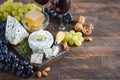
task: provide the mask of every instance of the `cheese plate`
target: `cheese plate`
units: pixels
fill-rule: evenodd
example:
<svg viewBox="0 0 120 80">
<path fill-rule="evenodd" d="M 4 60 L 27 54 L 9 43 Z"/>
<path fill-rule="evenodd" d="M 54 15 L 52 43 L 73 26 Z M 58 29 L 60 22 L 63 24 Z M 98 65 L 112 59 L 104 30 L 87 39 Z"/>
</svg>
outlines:
<svg viewBox="0 0 120 80">
<path fill-rule="evenodd" d="M 35 70 L 41 69 L 42 68 L 59 59 L 69 52 L 70 51 L 63 51 L 61 50 L 59 46 L 60 42 L 62 42 L 62 39 L 63 41 L 65 35 L 63 31 L 59 31 L 56 36 L 54 41 L 54 39 L 52 33 L 48 32 L 50 31 L 39 29 L 41 30 L 35 31 L 29 34 L 18 21 L 14 18 L 10 16 L 8 16 L 7 21 L 6 27 L 5 34 L 6 39 L 10 42 L 11 46 L 11 47 L 16 54 L 20 56 L 20 57 L 28 62 L 32 65 L 34 66 Z M 8 35 L 11 33 L 13 35 Z M 11 32 L 14 31 L 14 33 Z M 62 51 L 60 52 L 59 52 L 60 50 Z"/>
</svg>

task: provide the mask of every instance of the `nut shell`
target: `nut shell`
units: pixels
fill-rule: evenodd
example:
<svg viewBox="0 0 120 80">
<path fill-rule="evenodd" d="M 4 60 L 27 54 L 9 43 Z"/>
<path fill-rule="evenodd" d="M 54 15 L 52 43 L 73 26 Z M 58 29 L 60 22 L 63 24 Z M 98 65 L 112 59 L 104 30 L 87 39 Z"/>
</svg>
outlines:
<svg viewBox="0 0 120 80">
<path fill-rule="evenodd" d="M 74 27 L 75 30 L 77 31 L 81 31 L 83 29 L 83 25 L 79 23 L 76 23 Z"/>
<path fill-rule="evenodd" d="M 82 29 L 82 33 L 85 35 L 89 35 L 93 32 L 92 31 L 89 27 L 85 27 Z"/>
</svg>

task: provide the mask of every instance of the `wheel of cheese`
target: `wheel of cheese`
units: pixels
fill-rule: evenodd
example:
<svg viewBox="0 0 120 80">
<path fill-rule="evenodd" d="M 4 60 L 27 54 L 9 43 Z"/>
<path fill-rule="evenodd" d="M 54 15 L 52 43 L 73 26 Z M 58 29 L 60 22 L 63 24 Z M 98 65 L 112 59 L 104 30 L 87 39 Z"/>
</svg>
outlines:
<svg viewBox="0 0 120 80">
<path fill-rule="evenodd" d="M 50 48 L 54 41 L 53 36 L 49 31 L 46 31 L 41 29 L 41 30 L 33 32 L 34 33 L 31 33 L 28 39 L 29 45 L 33 52 L 40 51 L 40 50 Z M 46 37 L 46 39 L 42 41 L 38 41 L 36 38 L 36 36 L 38 36 L 39 35 L 45 35 Z"/>
</svg>

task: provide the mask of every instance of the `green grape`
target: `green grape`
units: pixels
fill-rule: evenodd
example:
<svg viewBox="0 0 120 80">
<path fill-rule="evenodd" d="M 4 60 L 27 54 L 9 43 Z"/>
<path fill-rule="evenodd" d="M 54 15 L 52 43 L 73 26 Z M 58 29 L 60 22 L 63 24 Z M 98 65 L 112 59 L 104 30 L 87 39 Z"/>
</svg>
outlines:
<svg viewBox="0 0 120 80">
<path fill-rule="evenodd" d="M 19 13 L 15 10 L 13 10 L 12 13 L 13 16 L 17 16 L 18 14 Z"/>
<path fill-rule="evenodd" d="M 72 45 L 70 46 L 74 45 L 75 42 L 71 39 L 68 41 L 69 45 Z"/>
<path fill-rule="evenodd" d="M 35 9 L 40 12 L 42 12 L 42 8 L 38 7 Z"/>
<path fill-rule="evenodd" d="M 37 6 L 35 4 L 31 4 L 30 10 L 36 10 Z"/>
<path fill-rule="evenodd" d="M 21 13 L 19 13 L 18 16 L 22 18 L 24 15 Z"/>
<path fill-rule="evenodd" d="M 0 11 L 3 12 L 7 11 L 6 10 L 6 7 L 3 5 L 0 6 Z"/>
<path fill-rule="evenodd" d="M 7 0 L 8 5 L 9 4 L 13 4 L 14 1 L 12 0 Z"/>
<path fill-rule="evenodd" d="M 82 42 L 84 41 L 84 38 L 82 37 L 77 38 Z"/>
<path fill-rule="evenodd" d="M 64 41 L 68 42 L 72 37 L 72 36 L 69 32 L 65 32 L 65 34 Z"/>
<path fill-rule="evenodd" d="M 79 47 L 80 45 L 81 47 L 82 43 L 80 40 L 76 40 L 75 43 L 75 45 Z"/>
<path fill-rule="evenodd" d="M 6 9 L 8 13 L 11 13 L 13 9 L 10 5 L 9 8 Z"/>
<path fill-rule="evenodd" d="M 31 10 L 32 6 L 31 7 L 31 3 L 30 3 L 25 6 L 27 9 Z"/>
<path fill-rule="evenodd" d="M 68 31 L 70 32 L 70 34 L 74 35 L 75 33 L 75 31 L 73 30 Z"/>
<path fill-rule="evenodd" d="M 13 16 L 19 21 L 22 19 L 18 16 Z"/>
<path fill-rule="evenodd" d="M 4 21 L 6 20 L 6 17 L 2 16 L 1 15 L 1 20 Z"/>
<path fill-rule="evenodd" d="M 16 9 L 20 8 L 20 4 L 19 6 L 17 2 L 13 3 L 13 6 L 12 6 L 14 10 L 18 10 Z"/>
<path fill-rule="evenodd" d="M 0 11 L 0 16 L 1 18 L 2 14 Z"/>
<path fill-rule="evenodd" d="M 22 7 L 18 9 L 19 14 L 20 13 L 23 13 L 24 11 Z"/>
<path fill-rule="evenodd" d="M 32 9 L 36 10 L 37 6 L 36 4 L 31 4 L 31 9 Z"/>
<path fill-rule="evenodd" d="M 80 32 L 76 32 L 75 35 L 79 37 L 78 38 L 82 36 L 82 33 Z"/>
<path fill-rule="evenodd" d="M 74 41 L 78 40 L 78 37 L 74 35 L 73 37 L 72 35 L 72 40 Z"/>
<path fill-rule="evenodd" d="M 23 13 L 26 14 L 29 10 L 25 7 L 23 7 Z"/>
<path fill-rule="evenodd" d="M 19 7 L 23 7 L 23 3 L 21 2 L 17 2 L 17 3 Z"/>
<path fill-rule="evenodd" d="M 3 4 L 4 7 L 7 7 L 8 5 L 7 1 L 6 3 L 5 1 Z"/>
<path fill-rule="evenodd" d="M 7 12 L 4 12 L 3 15 L 6 19 L 8 15 L 11 15 Z"/>
</svg>

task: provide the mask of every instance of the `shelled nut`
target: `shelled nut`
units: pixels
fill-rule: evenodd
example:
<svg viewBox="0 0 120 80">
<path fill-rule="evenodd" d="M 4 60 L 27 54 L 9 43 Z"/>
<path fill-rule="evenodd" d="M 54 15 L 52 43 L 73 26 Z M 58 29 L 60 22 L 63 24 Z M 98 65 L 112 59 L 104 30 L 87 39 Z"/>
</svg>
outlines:
<svg viewBox="0 0 120 80">
<path fill-rule="evenodd" d="M 92 31 L 89 27 L 85 27 L 82 29 L 82 33 L 85 35 L 89 35 L 93 32 Z"/>
<path fill-rule="evenodd" d="M 93 24 L 91 22 L 88 27 L 93 30 L 94 28 Z"/>
<path fill-rule="evenodd" d="M 83 24 L 85 23 L 85 17 L 84 16 L 80 16 L 77 21 L 78 23 Z"/>
<path fill-rule="evenodd" d="M 76 23 L 74 27 L 75 30 L 77 31 L 81 31 L 83 29 L 83 25 L 79 23 Z"/>
<path fill-rule="evenodd" d="M 90 41 L 90 42 L 94 39 L 91 37 L 85 37 L 84 40 L 86 41 Z"/>
<path fill-rule="evenodd" d="M 47 67 L 43 70 L 46 72 L 50 71 L 52 69 L 49 67 Z"/>
<path fill-rule="evenodd" d="M 42 74 L 44 77 L 48 76 L 48 73 L 44 71 L 42 71 Z"/>
<path fill-rule="evenodd" d="M 42 75 L 41 71 L 39 71 L 38 70 L 37 75 L 38 78 L 42 77 Z"/>
<path fill-rule="evenodd" d="M 69 50 L 69 46 L 68 46 L 67 42 L 63 42 L 63 50 L 66 50 L 64 51 Z"/>
</svg>

